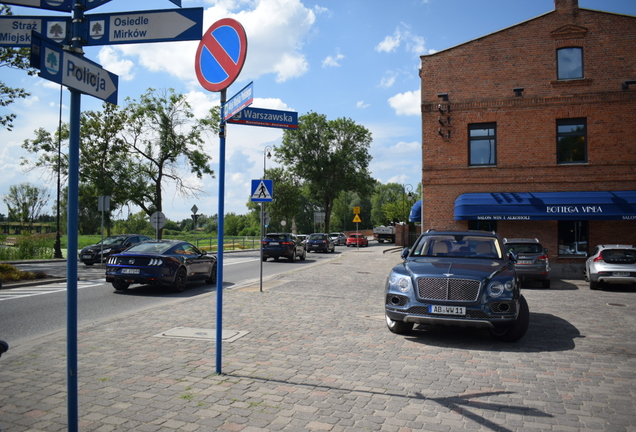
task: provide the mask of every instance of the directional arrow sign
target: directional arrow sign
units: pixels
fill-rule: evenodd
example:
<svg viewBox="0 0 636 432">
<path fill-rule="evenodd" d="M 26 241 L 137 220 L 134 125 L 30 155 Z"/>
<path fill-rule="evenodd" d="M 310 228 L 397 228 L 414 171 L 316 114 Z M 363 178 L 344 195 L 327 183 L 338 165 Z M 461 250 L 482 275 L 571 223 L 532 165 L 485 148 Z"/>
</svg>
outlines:
<svg viewBox="0 0 636 432">
<path fill-rule="evenodd" d="M 7 47 L 12 47 L 31 46 L 31 32 L 33 31 L 42 34 L 53 41 L 63 43 L 68 37 L 68 33 L 70 18 L 58 17 L 32 16 L 18 16 L 11 15 L 0 17 L 0 46 Z"/>
<path fill-rule="evenodd" d="M 176 9 L 141 11 L 124 13 L 100 14 L 86 15 L 87 45 L 105 45 L 129 43 L 140 43 L 174 41 L 201 40 L 203 17 L 203 8 L 188 8 L 186 9 Z"/>
<path fill-rule="evenodd" d="M 244 109 L 226 121 L 229 123 L 244 124 L 246 125 L 277 128 L 298 129 L 298 112 L 264 109 L 249 107 Z"/>
<path fill-rule="evenodd" d="M 2 3 L 17 5 L 36 8 L 52 10 L 63 11 L 71 11 L 73 5 L 76 0 L 11 0 L 7 1 L 3 1 Z"/>
<path fill-rule="evenodd" d="M 117 96 L 118 76 L 107 71 L 99 65 L 84 58 L 63 50 L 60 46 L 54 44 L 43 38 L 37 33 L 33 33 L 31 51 L 31 66 L 40 70 L 41 77 L 66 86 L 111 103 L 117 104 Z"/>
</svg>

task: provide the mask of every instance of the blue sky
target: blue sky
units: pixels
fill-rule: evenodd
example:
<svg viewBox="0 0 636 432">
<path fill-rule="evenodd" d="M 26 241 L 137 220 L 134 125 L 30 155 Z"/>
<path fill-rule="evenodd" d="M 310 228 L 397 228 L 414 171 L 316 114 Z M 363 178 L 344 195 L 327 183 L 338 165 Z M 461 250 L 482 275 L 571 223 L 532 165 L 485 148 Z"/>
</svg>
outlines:
<svg viewBox="0 0 636 432">
<path fill-rule="evenodd" d="M 239 78 L 227 91 L 229 98 L 250 82 L 254 82 L 254 107 L 296 111 L 301 115 L 311 111 L 326 115 L 330 119 L 348 117 L 370 130 L 373 134 L 371 175 L 383 183 L 394 182 L 416 186 L 421 179 L 421 123 L 419 114 L 420 84 L 418 76 L 419 56 L 451 47 L 536 17 L 555 9 L 553 0 L 337 0 L 182 0 L 182 7 L 204 7 L 204 30 L 220 19 L 228 17 L 238 20 L 246 30 L 248 41 L 247 60 Z M 86 57 L 119 76 L 119 104 L 127 97 L 136 99 L 150 87 L 158 89 L 172 88 L 187 95 L 197 114 L 202 115 L 211 107 L 219 104 L 219 94 L 206 91 L 196 80 L 194 59 L 198 41 L 85 47 Z M 0 196 L 7 195 L 10 186 L 25 182 L 50 188 L 51 196 L 55 196 L 54 182 L 47 175 L 37 171 L 27 172 L 20 165 L 20 156 L 29 157 L 20 147 L 24 139 L 32 139 L 37 128 L 42 127 L 52 132 L 58 127 L 60 85 L 3 67 L 1 79 L 9 86 L 26 88 L 33 95 L 2 110 L 2 115 L 10 111 L 18 115 L 13 131 L 0 130 Z M 246 214 L 251 181 L 262 177 L 264 148 L 281 144 L 282 131 L 275 129 L 229 124 L 226 142 L 225 211 Z M 184 170 L 183 175 L 208 193 L 198 198 L 176 196 L 171 186 L 166 186 L 164 208 L 167 218 L 178 221 L 189 217 L 191 205 L 196 204 L 200 213 L 210 215 L 218 212 L 218 178 L 196 179 Z M 87 13 L 129 12 L 156 9 L 171 9 L 175 7 L 169 0 L 133 1 L 113 0 Z M 579 0 L 579 7 L 636 16 L 636 0 Z M 212 158 L 212 168 L 218 173 L 219 138 L 210 136 L 205 145 Z M 65 15 L 57 12 L 13 6 L 14 15 Z M 101 100 L 82 95 L 82 110 L 100 110 Z M 65 90 L 63 94 L 62 121 L 69 122 L 69 93 Z M 0 201 L 0 213 L 7 214 L 6 204 Z M 274 160 L 267 160 L 267 167 L 275 166 Z M 126 209 L 119 217 L 126 217 L 130 210 Z"/>
</svg>

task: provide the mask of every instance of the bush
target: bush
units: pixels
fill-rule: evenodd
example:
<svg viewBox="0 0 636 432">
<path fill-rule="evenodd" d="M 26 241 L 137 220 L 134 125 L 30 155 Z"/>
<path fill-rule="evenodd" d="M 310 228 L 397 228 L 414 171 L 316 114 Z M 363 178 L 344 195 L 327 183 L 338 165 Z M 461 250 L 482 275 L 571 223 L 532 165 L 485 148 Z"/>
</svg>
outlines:
<svg viewBox="0 0 636 432">
<path fill-rule="evenodd" d="M 8 264 L 0 264 L 0 279 L 3 281 L 15 281 L 28 280 L 39 279 L 47 276 L 42 272 L 35 273 L 22 271 L 19 270 L 13 266 Z"/>
</svg>

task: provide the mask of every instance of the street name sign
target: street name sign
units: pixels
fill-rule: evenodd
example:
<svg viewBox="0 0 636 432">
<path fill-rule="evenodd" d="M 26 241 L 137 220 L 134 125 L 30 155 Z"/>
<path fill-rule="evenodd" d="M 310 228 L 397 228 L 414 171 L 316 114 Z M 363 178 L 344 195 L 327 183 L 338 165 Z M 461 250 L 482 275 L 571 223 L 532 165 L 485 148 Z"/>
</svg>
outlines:
<svg viewBox="0 0 636 432">
<path fill-rule="evenodd" d="M 251 82 L 223 105 L 221 108 L 222 116 L 223 121 L 226 121 L 238 113 L 253 102 L 253 82 Z"/>
<path fill-rule="evenodd" d="M 71 18 L 47 16 L 23 16 L 8 15 L 0 17 L 0 47 L 31 47 L 31 35 L 32 31 L 39 33 L 56 42 L 61 43 L 67 39 L 69 34 L 69 25 Z"/>
<path fill-rule="evenodd" d="M 173 41 L 200 40 L 203 29 L 203 8 L 189 8 L 185 9 L 175 9 L 140 11 L 121 13 L 93 14 L 86 15 L 87 46 L 132 43 L 143 43 Z"/>
<path fill-rule="evenodd" d="M 298 112 L 265 109 L 250 107 L 242 110 L 226 121 L 232 123 L 256 126 L 277 128 L 298 129 Z"/>
<path fill-rule="evenodd" d="M 216 22 L 203 34 L 195 56 L 195 69 L 198 81 L 206 90 L 214 92 L 222 91 L 231 85 L 239 75 L 245 62 L 247 50 L 247 37 L 244 29 L 238 21 L 230 18 L 225 18 Z"/>
<path fill-rule="evenodd" d="M 273 202 L 273 180 L 256 180 L 252 180 L 251 187 L 251 202 Z"/>
<path fill-rule="evenodd" d="M 33 33 L 31 51 L 31 66 L 40 70 L 40 77 L 61 84 L 110 103 L 117 104 L 118 76 L 104 69 L 99 65 L 82 57 L 63 50 L 60 46 L 52 43 L 43 38 L 38 33 Z"/>
</svg>

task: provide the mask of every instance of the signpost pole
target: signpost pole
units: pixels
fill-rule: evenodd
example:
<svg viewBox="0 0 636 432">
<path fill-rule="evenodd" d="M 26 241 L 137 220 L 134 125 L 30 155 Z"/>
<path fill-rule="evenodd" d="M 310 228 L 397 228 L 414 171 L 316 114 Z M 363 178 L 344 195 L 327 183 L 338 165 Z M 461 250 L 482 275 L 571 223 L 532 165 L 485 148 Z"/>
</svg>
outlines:
<svg viewBox="0 0 636 432">
<path fill-rule="evenodd" d="M 225 146 L 226 124 L 221 114 L 219 135 L 220 139 L 219 168 L 218 216 L 217 264 L 217 282 L 216 286 L 217 294 L 216 333 L 216 374 L 222 374 L 222 326 L 223 294 L 223 255 L 224 233 L 224 195 L 225 173 Z M 226 88 L 220 91 L 220 102 L 222 108 L 226 101 Z"/>
</svg>

